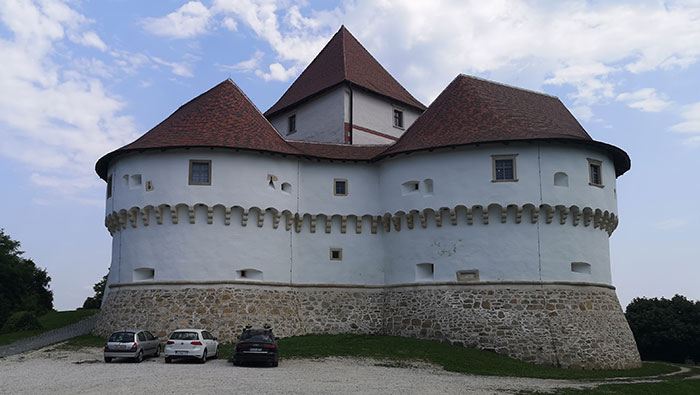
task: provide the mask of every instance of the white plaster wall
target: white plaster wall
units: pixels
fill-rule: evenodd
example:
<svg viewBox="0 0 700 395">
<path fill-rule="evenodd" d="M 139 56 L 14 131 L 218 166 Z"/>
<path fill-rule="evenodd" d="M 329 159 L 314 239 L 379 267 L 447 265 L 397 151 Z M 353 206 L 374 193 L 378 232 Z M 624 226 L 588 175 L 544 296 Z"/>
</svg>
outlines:
<svg viewBox="0 0 700 395">
<path fill-rule="evenodd" d="M 404 155 L 370 164 L 316 161 L 234 150 L 182 149 L 127 155 L 119 158 L 109 169 L 115 180 L 113 197 L 107 200 L 107 214 L 134 207 L 199 203 L 215 207 L 213 224 L 207 224 L 206 208 L 196 207 L 195 223 L 191 225 L 186 207 L 179 207 L 179 224 L 173 224 L 169 212 L 158 225 L 153 211 L 147 227 L 139 214 L 136 228 L 129 224 L 114 234 L 110 282 L 132 282 L 134 269 L 146 267 L 155 269 L 155 280 L 234 280 L 238 269 L 262 270 L 264 281 L 308 283 L 363 284 L 416 282 L 415 264 L 432 262 L 435 266 L 434 281 L 455 281 L 457 270 L 479 269 L 480 280 L 523 280 L 611 282 L 608 233 L 581 222 L 574 227 L 571 215 L 562 226 L 557 213 L 550 225 L 541 220 L 532 225 L 527 212 L 519 225 L 510 212 L 505 224 L 500 222 L 500 213 L 493 207 L 486 226 L 479 212 L 474 215 L 473 225 L 466 225 L 466 212 L 458 211 L 458 226 L 453 226 L 447 214 L 439 228 L 430 214 L 425 230 L 416 216 L 411 230 L 402 217 L 400 233 L 392 227 L 386 234 L 380 222 L 376 234 L 371 234 L 371 217 L 363 218 L 362 232 L 357 235 L 354 216 L 347 219 L 346 233 L 341 233 L 341 215 L 377 215 L 430 208 L 499 204 L 564 204 L 616 212 L 614 171 L 610 158 L 592 149 L 549 144 L 502 144 Z M 262 227 L 257 227 L 257 212 L 251 210 L 246 227 L 241 226 L 241 209 L 233 209 L 230 226 L 224 225 L 224 206 L 271 208 L 298 213 L 333 215 L 331 233 L 326 233 L 324 217 L 318 216 L 315 233 L 310 233 L 310 216 L 306 215 L 301 232 L 285 229 L 284 217 L 276 230 L 272 226 L 272 214 L 266 213 Z M 492 183 L 492 155 L 517 154 L 517 182 Z M 212 160 L 212 186 L 188 186 L 189 159 Z M 604 189 L 588 185 L 588 157 L 602 160 Z M 348 197 L 333 196 L 333 179 L 348 179 Z M 122 175 L 142 174 L 142 186 L 133 189 L 120 183 Z M 553 174 L 558 171 L 568 172 L 569 188 L 552 186 Z M 573 261 L 591 263 L 591 275 L 570 272 Z M 420 191 L 403 195 L 402 182 L 419 181 Z M 343 261 L 330 261 L 330 247 L 343 248 Z M 267 175 L 274 174 L 278 179 L 275 190 L 269 189 Z M 280 192 L 281 182 L 289 182 L 293 187 L 289 195 Z M 425 179 L 433 180 L 433 194 L 425 194 Z M 154 191 L 145 192 L 145 181 L 153 181 Z"/>
<path fill-rule="evenodd" d="M 396 103 L 392 104 L 390 100 L 357 88 L 353 88 L 353 124 L 359 126 L 380 132 L 395 137 L 400 137 L 411 124 L 420 116 L 421 112 L 407 106 Z M 374 144 L 374 140 L 369 138 L 366 133 L 358 132 L 353 131 L 353 144 Z M 397 108 L 403 111 L 404 121 L 404 128 L 397 128 L 393 126 L 393 108 Z M 383 145 L 391 142 L 384 140 Z"/>
<path fill-rule="evenodd" d="M 338 87 L 296 107 L 289 111 L 280 113 L 270 118 L 270 122 L 280 134 L 289 140 L 340 143 L 344 143 L 344 133 L 345 95 L 343 87 Z M 288 117 L 296 113 L 296 133 L 288 134 Z"/>
<path fill-rule="evenodd" d="M 353 129 L 353 145 L 384 145 L 392 144 L 396 141 L 394 140 L 373 134 L 354 128 Z"/>
</svg>

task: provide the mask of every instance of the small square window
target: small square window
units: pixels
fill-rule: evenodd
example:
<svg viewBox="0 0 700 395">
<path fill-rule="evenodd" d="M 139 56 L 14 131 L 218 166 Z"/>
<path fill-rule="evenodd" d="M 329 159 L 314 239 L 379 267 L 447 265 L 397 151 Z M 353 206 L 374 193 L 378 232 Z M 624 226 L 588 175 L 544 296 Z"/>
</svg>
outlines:
<svg viewBox="0 0 700 395">
<path fill-rule="evenodd" d="M 112 197 L 113 178 L 112 175 L 109 175 L 107 180 L 107 184 L 106 197 L 108 199 Z"/>
<path fill-rule="evenodd" d="M 342 259 L 342 248 L 330 248 L 330 260 L 335 261 L 341 261 Z"/>
<path fill-rule="evenodd" d="M 288 117 L 288 130 L 287 135 L 292 134 L 296 132 L 296 116 L 295 114 Z"/>
<path fill-rule="evenodd" d="M 343 179 L 334 179 L 334 196 L 347 196 L 348 194 L 348 187 L 347 180 Z"/>
<path fill-rule="evenodd" d="M 493 182 L 517 181 L 516 160 L 516 155 L 492 155 L 493 169 Z"/>
<path fill-rule="evenodd" d="M 602 174 L 601 169 L 602 171 L 602 161 L 588 158 L 589 168 L 589 185 L 603 187 Z"/>
<path fill-rule="evenodd" d="M 190 160 L 189 179 L 189 185 L 211 185 L 211 160 Z"/>
<path fill-rule="evenodd" d="M 403 111 L 397 109 L 393 109 L 393 126 L 399 128 L 404 128 Z"/>
</svg>

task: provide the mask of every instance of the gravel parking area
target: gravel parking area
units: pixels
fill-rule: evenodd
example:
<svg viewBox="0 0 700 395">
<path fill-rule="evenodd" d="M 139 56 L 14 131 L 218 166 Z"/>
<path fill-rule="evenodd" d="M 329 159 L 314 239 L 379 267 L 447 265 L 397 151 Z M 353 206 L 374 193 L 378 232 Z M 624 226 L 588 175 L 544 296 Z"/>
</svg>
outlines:
<svg viewBox="0 0 700 395">
<path fill-rule="evenodd" d="M 103 363 L 100 349 L 85 349 L 78 351 L 65 351 L 48 348 L 0 359 L 0 394 L 48 394 L 52 395 L 71 394 L 220 394 L 243 393 L 270 394 L 438 394 L 494 394 L 513 393 L 524 390 L 549 391 L 562 387 L 579 388 L 594 385 L 570 381 L 464 375 L 445 371 L 432 365 L 418 362 L 396 367 L 387 367 L 395 364 L 366 359 L 337 358 L 297 360 L 281 360 L 279 368 L 236 367 L 224 360 L 210 360 L 204 365 L 184 361 L 166 365 L 163 358 L 149 359 L 140 364 L 129 362 Z"/>
</svg>

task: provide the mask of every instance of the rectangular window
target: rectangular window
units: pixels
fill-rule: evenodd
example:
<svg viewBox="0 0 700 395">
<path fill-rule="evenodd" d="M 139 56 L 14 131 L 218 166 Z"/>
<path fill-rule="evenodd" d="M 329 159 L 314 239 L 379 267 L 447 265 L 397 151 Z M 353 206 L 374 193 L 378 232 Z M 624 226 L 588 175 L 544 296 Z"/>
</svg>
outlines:
<svg viewBox="0 0 700 395">
<path fill-rule="evenodd" d="M 107 180 L 107 184 L 106 197 L 108 199 L 112 197 L 112 193 L 113 179 L 112 175 L 109 175 Z"/>
<path fill-rule="evenodd" d="M 589 185 L 603 187 L 602 176 L 602 161 L 594 159 L 588 158 L 589 168 Z"/>
<path fill-rule="evenodd" d="M 492 155 L 493 177 L 492 181 L 497 182 L 518 181 L 517 177 L 516 158 L 517 154 L 513 155 Z"/>
<path fill-rule="evenodd" d="M 335 261 L 341 261 L 342 259 L 342 248 L 330 248 L 330 260 Z"/>
<path fill-rule="evenodd" d="M 189 185 L 211 185 L 211 160 L 190 160 L 189 173 Z"/>
<path fill-rule="evenodd" d="M 288 117 L 288 135 L 296 132 L 296 116 L 295 114 Z"/>
<path fill-rule="evenodd" d="M 334 196 L 347 196 L 348 194 L 348 187 L 347 180 L 343 179 L 334 179 Z"/>
<path fill-rule="evenodd" d="M 404 126 L 403 115 L 403 111 L 394 108 L 393 113 L 393 126 L 399 128 L 403 128 Z"/>
</svg>

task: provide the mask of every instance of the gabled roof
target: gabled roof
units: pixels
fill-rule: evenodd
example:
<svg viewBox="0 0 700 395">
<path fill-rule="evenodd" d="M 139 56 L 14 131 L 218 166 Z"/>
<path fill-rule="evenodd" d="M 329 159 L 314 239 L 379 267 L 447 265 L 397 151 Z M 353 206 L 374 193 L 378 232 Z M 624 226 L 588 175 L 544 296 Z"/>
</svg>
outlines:
<svg viewBox="0 0 700 395">
<path fill-rule="evenodd" d="M 345 27 L 341 26 L 339 30 L 284 94 L 264 115 L 268 117 L 339 84 L 347 82 L 423 111 L 426 107 L 416 99 L 388 73 Z"/>
<path fill-rule="evenodd" d="M 544 94 L 489 81 L 461 74 L 456 77 L 433 102 L 430 106 L 410 127 L 395 144 L 388 148 L 381 156 L 442 147 L 509 141 L 537 140 L 541 139 L 578 142 L 603 148 L 611 153 L 615 159 L 616 171 L 619 176 L 630 168 L 629 158 L 621 149 L 594 141 L 558 98 Z"/>
<path fill-rule="evenodd" d="M 286 142 L 234 82 L 228 79 L 180 107 L 166 119 L 135 141 L 100 158 L 96 165 L 97 174 L 105 180 L 110 159 L 122 153 L 154 149 L 186 147 L 211 147 L 232 148 L 293 154 L 301 154 L 298 150 Z"/>
</svg>

